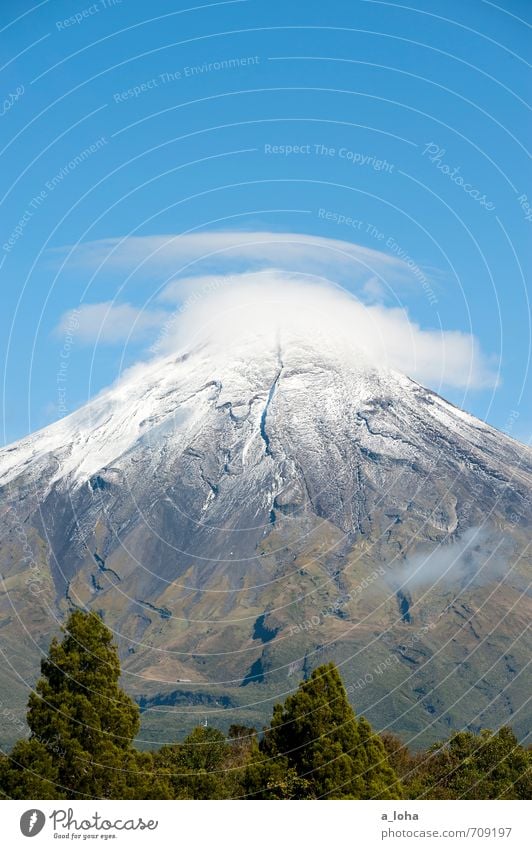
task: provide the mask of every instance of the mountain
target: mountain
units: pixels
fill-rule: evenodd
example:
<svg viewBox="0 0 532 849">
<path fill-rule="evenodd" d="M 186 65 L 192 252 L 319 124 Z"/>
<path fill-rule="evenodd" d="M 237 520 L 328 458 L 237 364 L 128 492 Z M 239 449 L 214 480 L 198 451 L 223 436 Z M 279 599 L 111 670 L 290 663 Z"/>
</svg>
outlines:
<svg viewBox="0 0 532 849">
<path fill-rule="evenodd" d="M 527 632 L 532 615 L 528 586 L 532 477 L 532 452 L 398 372 L 370 360 L 351 339 L 280 331 L 244 332 L 220 345 L 200 337 L 179 351 L 132 368 L 117 384 L 68 417 L 0 451 L 1 574 L 0 619 L 3 691 L 10 694 L 11 717 L 2 724 L 4 741 L 17 737 L 28 686 L 36 679 L 40 653 L 73 605 L 98 609 L 115 632 L 123 660 L 125 687 L 137 697 L 144 711 L 143 740 L 170 739 L 206 716 L 223 727 L 235 720 L 260 726 L 280 698 L 320 663 L 332 659 L 339 664 L 353 705 L 377 726 L 400 733 L 415 746 L 439 739 L 452 728 L 496 726 L 509 721 L 522 736 L 530 725 L 525 672 L 531 648 Z"/>
</svg>

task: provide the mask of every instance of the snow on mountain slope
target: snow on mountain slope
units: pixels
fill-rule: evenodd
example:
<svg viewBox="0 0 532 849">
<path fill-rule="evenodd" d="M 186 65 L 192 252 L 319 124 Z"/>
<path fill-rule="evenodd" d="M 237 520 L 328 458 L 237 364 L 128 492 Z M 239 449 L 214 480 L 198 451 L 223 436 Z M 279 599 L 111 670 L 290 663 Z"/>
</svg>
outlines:
<svg viewBox="0 0 532 849">
<path fill-rule="evenodd" d="M 438 335 L 410 324 L 401 309 L 380 313 L 378 307 L 367 307 L 332 286 L 314 286 L 271 272 L 246 276 L 245 285 L 228 286 L 222 277 L 210 297 L 194 302 L 178 315 L 170 334 L 170 355 L 133 367 L 111 388 L 69 417 L 0 451 L 0 485 L 9 482 L 31 465 L 50 461 L 57 469 L 48 479 L 51 485 L 63 477 L 79 484 L 129 450 L 135 443 L 160 433 L 163 422 L 184 442 L 200 421 L 202 405 L 215 392 L 215 408 L 229 404 L 237 420 L 261 424 L 260 405 L 283 395 L 285 409 L 298 419 L 297 404 L 327 413 L 334 441 L 335 411 L 340 425 L 342 417 L 375 395 L 404 398 L 406 406 L 417 389 L 399 373 L 445 375 L 437 367 L 438 358 L 479 379 L 486 370 L 479 358 L 474 339 L 456 332 Z M 478 427 L 471 417 L 437 400 L 432 417 L 438 417 L 441 427 Z M 248 433 L 248 449 L 254 438 Z M 279 405 L 273 404 L 270 419 Z"/>
<path fill-rule="evenodd" d="M 459 409 L 391 366 L 361 333 L 319 314 L 277 316 L 268 309 L 265 324 L 241 324 L 218 314 L 216 326 L 191 327 L 175 352 L 131 368 L 116 384 L 70 416 L 0 451 L 0 566 L 5 588 L 0 594 L 0 626 L 19 652 L 13 616 L 25 625 L 22 637 L 45 641 L 71 605 L 100 609 L 117 633 L 133 691 L 156 693 L 183 677 L 224 697 L 243 686 L 246 693 L 275 681 L 281 692 L 291 663 L 304 672 L 320 661 L 326 648 L 354 677 L 396 653 L 406 671 L 397 688 L 402 705 L 416 704 L 415 722 L 396 728 L 423 729 L 427 710 L 448 730 L 447 706 L 455 703 L 455 682 L 439 700 L 430 696 L 433 679 L 444 678 L 446 664 L 456 664 L 464 692 L 514 646 L 505 671 L 475 696 L 488 709 L 500 692 L 505 700 L 493 715 L 498 723 L 519 709 L 522 690 L 510 683 L 529 655 L 529 645 L 513 645 L 529 619 L 523 593 L 532 510 L 532 463 L 530 450 Z M 435 628 L 404 657 L 403 644 L 411 624 Z M 396 711 L 396 700 L 378 691 L 381 724 Z M 363 594 L 356 590 L 367 575 L 384 574 Z M 484 575 L 468 596 L 461 591 L 478 569 Z M 320 630 L 302 630 L 301 622 L 317 616 Z M 469 629 L 472 603 L 485 613 Z M 461 553 L 460 569 L 451 569 L 454 544 Z M 254 623 L 266 621 L 266 639 L 259 638 Z M 462 712 L 450 720 L 458 727 L 470 720 Z M 460 663 L 473 649 L 479 653 L 470 665 Z M 437 653 L 447 640 L 454 642 L 442 659 Z M 425 565 L 426 553 L 438 549 L 438 556 Z M 37 580 L 35 597 L 26 588 Z M 504 623 L 493 637 L 493 622 Z M 415 688 L 409 677 L 416 667 Z"/>
<path fill-rule="evenodd" d="M 317 343 L 293 333 L 285 338 L 246 340 L 224 353 L 207 343 L 179 355 L 174 354 L 131 368 L 117 384 L 68 417 L 0 451 L 0 487 L 46 463 L 54 469 L 48 477 L 49 487 L 61 479 L 69 486 L 79 486 L 104 467 L 112 465 L 136 445 L 150 445 L 154 452 L 171 438 L 175 452 L 183 451 L 204 426 L 208 412 L 227 413 L 234 431 L 245 434 L 241 447 L 243 467 L 257 462 L 263 457 L 290 453 L 290 441 L 299 452 L 304 444 L 311 455 L 326 443 L 349 446 L 350 442 L 386 457 L 413 461 L 426 442 L 448 431 L 467 454 L 486 458 L 495 470 L 511 461 L 518 476 L 525 474 L 518 469 L 520 457 L 527 458 L 526 449 L 397 372 L 386 368 L 372 366 L 361 352 L 342 343 L 325 345 L 322 337 Z M 214 418 L 212 439 L 216 439 L 217 422 Z M 371 421 L 385 423 L 373 428 Z"/>
</svg>

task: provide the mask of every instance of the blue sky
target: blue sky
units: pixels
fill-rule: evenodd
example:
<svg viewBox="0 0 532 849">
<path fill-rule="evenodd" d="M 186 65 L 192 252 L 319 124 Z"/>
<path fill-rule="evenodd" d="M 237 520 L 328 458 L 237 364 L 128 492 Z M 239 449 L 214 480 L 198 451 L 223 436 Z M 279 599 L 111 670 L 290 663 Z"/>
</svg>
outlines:
<svg viewBox="0 0 532 849">
<path fill-rule="evenodd" d="M 530 5 L 526 0 L 470 1 L 417 0 L 415 5 L 367 0 L 312 2 L 249 0 L 227 3 L 123 2 L 23 2 L 3 0 L 0 16 L 2 92 L 0 182 L 2 217 L 0 252 L 2 292 L 3 442 L 8 443 L 70 412 L 117 378 L 123 368 L 149 355 L 172 315 L 190 297 L 204 297 L 211 279 L 274 267 L 290 274 L 317 274 L 350 291 L 377 314 L 407 322 L 429 361 L 417 374 L 452 401 L 523 441 L 530 439 L 532 420 L 529 389 L 530 317 L 527 276 L 531 258 L 532 192 L 529 155 L 530 121 L 526 101 L 530 86 Z M 449 362 L 441 364 L 440 333 Z"/>
</svg>

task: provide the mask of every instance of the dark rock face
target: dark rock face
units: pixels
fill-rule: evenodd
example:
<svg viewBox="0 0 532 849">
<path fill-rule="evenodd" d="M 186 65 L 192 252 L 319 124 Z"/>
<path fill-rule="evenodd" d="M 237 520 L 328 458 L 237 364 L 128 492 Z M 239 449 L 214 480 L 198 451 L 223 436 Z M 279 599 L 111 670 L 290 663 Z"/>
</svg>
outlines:
<svg viewBox="0 0 532 849">
<path fill-rule="evenodd" d="M 347 361 L 297 340 L 264 353 L 259 362 L 243 357 L 220 363 L 198 351 L 178 360 L 169 358 L 68 418 L 0 453 L 2 529 L 0 564 L 7 588 L 0 600 L 0 628 L 14 656 L 27 659 L 20 693 L 38 670 L 38 647 L 45 644 L 71 605 L 99 609 L 116 632 L 124 660 L 126 686 L 143 698 L 148 725 L 152 705 L 184 705 L 175 681 L 190 681 L 187 714 L 197 722 L 193 708 L 217 704 L 222 724 L 230 714 L 258 724 L 270 714 L 271 700 L 326 657 L 341 663 L 353 702 L 379 726 L 436 740 L 447 727 L 516 721 L 517 730 L 525 725 L 524 691 L 518 676 L 530 651 L 523 626 L 530 618 L 530 600 L 523 592 L 530 559 L 526 552 L 531 522 L 532 461 L 529 450 L 461 411 L 402 375 Z"/>
</svg>

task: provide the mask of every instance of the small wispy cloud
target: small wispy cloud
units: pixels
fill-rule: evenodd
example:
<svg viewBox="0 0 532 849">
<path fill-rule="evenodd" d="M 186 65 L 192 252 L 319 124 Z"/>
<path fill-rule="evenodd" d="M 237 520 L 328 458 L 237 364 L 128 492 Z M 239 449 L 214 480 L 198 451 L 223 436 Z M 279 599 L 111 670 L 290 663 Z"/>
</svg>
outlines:
<svg viewBox="0 0 532 849">
<path fill-rule="evenodd" d="M 386 294 L 385 288 L 379 277 L 373 276 L 368 279 L 362 286 L 362 294 L 371 301 L 379 301 L 383 300 Z"/>
<path fill-rule="evenodd" d="M 90 345 L 94 344 L 113 345 L 132 340 L 146 339 L 158 331 L 167 316 L 166 312 L 162 310 L 142 310 L 128 303 L 118 304 L 111 302 L 100 302 L 91 304 L 84 304 L 77 308 L 64 313 L 55 329 L 55 335 L 60 337 L 65 334 L 75 333 L 78 344 Z"/>
<path fill-rule="evenodd" d="M 392 589 L 411 592 L 426 591 L 433 587 L 477 587 L 501 580 L 520 583 L 521 579 L 518 570 L 509 578 L 515 558 L 514 546 L 511 541 L 501 536 L 497 529 L 487 523 L 483 526 L 469 528 L 460 536 L 450 538 L 429 549 L 425 545 L 424 550 L 413 553 L 390 571 L 387 579 Z"/>
</svg>

